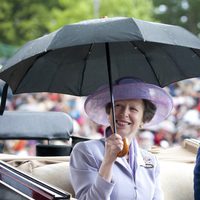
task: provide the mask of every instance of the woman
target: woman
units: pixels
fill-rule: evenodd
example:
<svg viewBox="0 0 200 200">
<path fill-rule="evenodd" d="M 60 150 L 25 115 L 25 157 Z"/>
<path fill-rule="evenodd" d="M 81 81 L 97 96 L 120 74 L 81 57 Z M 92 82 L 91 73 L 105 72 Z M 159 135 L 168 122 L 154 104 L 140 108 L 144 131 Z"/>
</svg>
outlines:
<svg viewBox="0 0 200 200">
<path fill-rule="evenodd" d="M 70 164 L 71 181 L 76 194 L 76 198 L 82 200 L 109 200 L 129 200 L 133 199 L 142 200 L 157 200 L 163 199 L 159 181 L 159 166 L 157 160 L 154 155 L 146 151 L 139 149 L 135 136 L 140 128 L 155 124 L 165 119 L 170 113 L 173 106 L 171 97 L 161 88 L 152 84 L 148 84 L 136 79 L 126 78 L 118 81 L 113 87 L 113 93 L 115 101 L 115 107 L 116 125 L 117 133 L 113 134 L 112 116 L 110 106 L 109 88 L 107 87 L 98 90 L 87 98 L 85 104 L 85 110 L 90 119 L 97 123 L 108 127 L 105 132 L 105 139 L 79 143 L 75 146 L 71 155 Z M 129 153 L 123 157 L 117 157 L 118 153 L 122 150 L 124 145 L 123 140 L 126 137 L 129 148 Z"/>
</svg>

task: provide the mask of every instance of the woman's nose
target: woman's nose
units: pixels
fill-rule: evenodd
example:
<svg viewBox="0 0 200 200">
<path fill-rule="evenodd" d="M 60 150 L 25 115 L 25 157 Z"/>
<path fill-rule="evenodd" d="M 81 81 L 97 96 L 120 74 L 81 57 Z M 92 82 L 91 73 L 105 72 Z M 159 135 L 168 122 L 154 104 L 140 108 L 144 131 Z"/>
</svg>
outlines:
<svg viewBox="0 0 200 200">
<path fill-rule="evenodd" d="M 127 106 L 123 108 L 121 112 L 121 115 L 125 116 L 129 116 L 129 108 Z"/>
</svg>

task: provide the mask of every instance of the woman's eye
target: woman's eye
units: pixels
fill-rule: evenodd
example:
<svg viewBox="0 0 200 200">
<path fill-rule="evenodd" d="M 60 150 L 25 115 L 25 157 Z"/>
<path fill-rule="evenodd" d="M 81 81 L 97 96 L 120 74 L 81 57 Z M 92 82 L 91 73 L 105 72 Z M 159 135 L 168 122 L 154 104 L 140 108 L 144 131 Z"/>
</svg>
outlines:
<svg viewBox="0 0 200 200">
<path fill-rule="evenodd" d="M 115 107 L 120 107 L 120 105 L 119 104 L 115 104 Z"/>
<path fill-rule="evenodd" d="M 120 104 L 115 104 L 115 108 L 117 109 L 122 107 L 121 106 Z"/>
<path fill-rule="evenodd" d="M 136 112 L 138 111 L 137 108 L 133 107 L 130 107 L 130 110 Z"/>
</svg>

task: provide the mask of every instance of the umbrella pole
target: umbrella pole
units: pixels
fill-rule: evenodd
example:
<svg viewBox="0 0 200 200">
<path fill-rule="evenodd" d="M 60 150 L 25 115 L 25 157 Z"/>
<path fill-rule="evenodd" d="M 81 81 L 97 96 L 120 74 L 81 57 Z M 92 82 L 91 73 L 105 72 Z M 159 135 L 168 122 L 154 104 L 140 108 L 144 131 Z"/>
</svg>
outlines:
<svg viewBox="0 0 200 200">
<path fill-rule="evenodd" d="M 113 129 L 115 135 L 116 132 L 116 121 L 115 116 L 114 101 L 113 90 L 112 83 L 112 79 L 111 64 L 110 56 L 109 43 L 105 43 L 106 54 L 107 68 L 108 72 L 109 84 L 110 95 L 111 109 L 112 115 Z"/>
</svg>

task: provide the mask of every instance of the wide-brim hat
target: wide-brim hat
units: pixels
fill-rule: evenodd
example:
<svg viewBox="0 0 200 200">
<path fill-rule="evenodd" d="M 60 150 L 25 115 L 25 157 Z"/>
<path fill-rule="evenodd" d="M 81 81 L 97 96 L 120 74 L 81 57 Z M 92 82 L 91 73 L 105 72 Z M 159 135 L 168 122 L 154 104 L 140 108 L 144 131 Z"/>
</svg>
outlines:
<svg viewBox="0 0 200 200">
<path fill-rule="evenodd" d="M 162 88 L 158 86 L 140 81 L 141 80 L 135 79 L 128 79 L 122 79 L 118 81 L 113 86 L 113 92 L 114 100 L 122 100 L 141 99 L 145 99 L 151 101 L 156 107 L 156 111 L 152 119 L 148 122 L 144 124 L 144 128 L 149 126 L 154 125 L 164 120 L 168 117 L 171 112 L 173 105 L 172 97 Z M 110 99 L 110 93 L 109 86 L 106 86 L 99 89 L 95 92 L 87 97 L 84 105 L 85 111 L 89 118 L 96 123 L 106 126 L 109 126 L 110 124 L 108 120 L 108 115 L 105 108 L 107 104 L 111 102 Z"/>
</svg>

